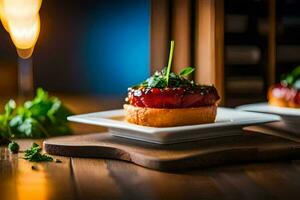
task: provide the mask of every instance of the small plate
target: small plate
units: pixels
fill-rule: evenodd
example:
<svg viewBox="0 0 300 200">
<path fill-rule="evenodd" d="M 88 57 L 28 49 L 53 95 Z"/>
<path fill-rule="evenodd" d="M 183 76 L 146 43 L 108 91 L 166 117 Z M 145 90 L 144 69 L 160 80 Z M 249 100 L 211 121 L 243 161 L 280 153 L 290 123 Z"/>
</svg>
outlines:
<svg viewBox="0 0 300 200">
<path fill-rule="evenodd" d="M 300 124 L 300 109 L 298 108 L 290 108 L 284 107 L 272 106 L 267 103 L 255 103 L 257 104 L 253 104 L 243 105 L 236 108 L 243 111 L 249 111 L 262 113 L 275 114 L 281 116 L 282 120 L 287 124 L 289 124 L 292 126 L 297 125 L 299 128 Z"/>
<path fill-rule="evenodd" d="M 212 138 L 228 136 L 239 134 L 242 134 L 242 128 L 246 126 L 277 121 L 279 121 L 280 117 L 276 115 L 263 114 L 238 111 L 234 109 L 224 108 L 218 108 L 217 113 L 216 122 L 214 123 L 193 125 L 186 126 L 166 127 L 162 128 L 142 126 L 129 123 L 124 120 L 124 110 L 115 110 L 79 115 L 68 117 L 69 122 L 70 121 L 103 126 L 108 127 L 112 135 L 159 144 L 167 144 L 191 141 Z"/>
</svg>

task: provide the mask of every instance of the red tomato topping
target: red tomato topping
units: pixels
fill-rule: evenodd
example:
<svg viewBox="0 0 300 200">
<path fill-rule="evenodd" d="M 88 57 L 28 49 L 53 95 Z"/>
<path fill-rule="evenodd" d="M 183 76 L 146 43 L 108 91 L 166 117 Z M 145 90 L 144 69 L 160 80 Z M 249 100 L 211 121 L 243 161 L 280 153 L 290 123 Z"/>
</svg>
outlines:
<svg viewBox="0 0 300 200">
<path fill-rule="evenodd" d="M 211 86 L 200 86 L 194 89 L 174 88 L 166 88 L 162 89 L 156 88 L 140 88 L 136 89 L 130 88 L 128 94 L 128 100 L 129 104 L 140 107 L 159 108 L 185 108 L 207 106 L 214 105 L 220 98 L 215 87 Z"/>
<path fill-rule="evenodd" d="M 287 102 L 291 102 L 300 105 L 300 90 L 298 90 L 294 88 L 289 87 L 282 84 L 277 84 L 272 87 L 272 94 L 277 98 L 281 98 L 287 101 Z"/>
</svg>

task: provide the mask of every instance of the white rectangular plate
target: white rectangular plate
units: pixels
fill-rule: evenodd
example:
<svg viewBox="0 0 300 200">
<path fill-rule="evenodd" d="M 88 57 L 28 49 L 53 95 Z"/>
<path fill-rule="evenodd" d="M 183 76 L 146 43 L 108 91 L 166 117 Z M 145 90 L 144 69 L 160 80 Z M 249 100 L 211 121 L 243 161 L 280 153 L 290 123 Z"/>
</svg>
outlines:
<svg viewBox="0 0 300 200">
<path fill-rule="evenodd" d="M 284 121 L 289 124 L 294 125 L 300 125 L 300 109 L 298 108 L 290 108 L 284 107 L 272 106 L 267 103 L 255 103 L 257 104 L 253 104 L 243 105 L 236 108 L 243 111 L 246 111 L 257 112 L 262 113 L 275 114 L 281 116 L 283 121 Z"/>
<path fill-rule="evenodd" d="M 204 139 L 234 135 L 242 133 L 242 128 L 246 126 L 277 121 L 279 121 L 281 117 L 274 115 L 245 112 L 227 108 L 218 108 L 217 113 L 216 122 L 214 123 L 193 125 L 186 126 L 168 127 L 161 128 L 142 126 L 129 123 L 124 120 L 124 110 L 113 110 L 72 116 L 68 117 L 68 121 L 90 124 L 108 127 L 112 134 L 118 136 L 132 139 L 161 144 L 166 144 L 183 142 Z"/>
</svg>

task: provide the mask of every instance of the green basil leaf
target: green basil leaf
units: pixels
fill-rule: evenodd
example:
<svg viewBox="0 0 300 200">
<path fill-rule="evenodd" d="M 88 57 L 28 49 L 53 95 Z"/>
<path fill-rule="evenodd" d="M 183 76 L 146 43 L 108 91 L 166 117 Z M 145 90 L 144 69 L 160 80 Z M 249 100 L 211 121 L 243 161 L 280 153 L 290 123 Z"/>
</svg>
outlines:
<svg viewBox="0 0 300 200">
<path fill-rule="evenodd" d="M 180 74 L 181 76 L 185 76 L 191 74 L 195 69 L 191 67 L 187 67 L 185 68 L 182 70 L 181 70 Z"/>
</svg>

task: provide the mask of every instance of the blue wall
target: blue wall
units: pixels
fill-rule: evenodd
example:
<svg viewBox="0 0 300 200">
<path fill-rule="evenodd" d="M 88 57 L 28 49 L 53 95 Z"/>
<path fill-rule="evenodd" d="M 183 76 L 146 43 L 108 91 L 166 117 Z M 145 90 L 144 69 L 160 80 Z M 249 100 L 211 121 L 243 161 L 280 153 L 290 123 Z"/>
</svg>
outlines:
<svg viewBox="0 0 300 200">
<path fill-rule="evenodd" d="M 44 1 L 40 12 L 41 16 L 41 33 L 34 52 L 35 84 L 51 91 L 103 94 L 126 94 L 128 87 L 145 79 L 149 76 L 150 22 L 150 0 L 73 0 L 71 4 L 69 1 L 53 0 L 49 1 Z"/>
<path fill-rule="evenodd" d="M 150 32 L 149 15 L 149 0 L 114 0 L 110 1 L 102 1 L 97 10 L 87 19 L 88 23 L 88 27 L 84 37 L 83 49 L 82 56 L 86 59 L 83 64 L 86 68 L 88 76 L 88 86 L 99 93 L 108 94 L 118 94 L 126 92 L 127 87 L 143 80 L 149 75 L 149 36 Z"/>
</svg>

